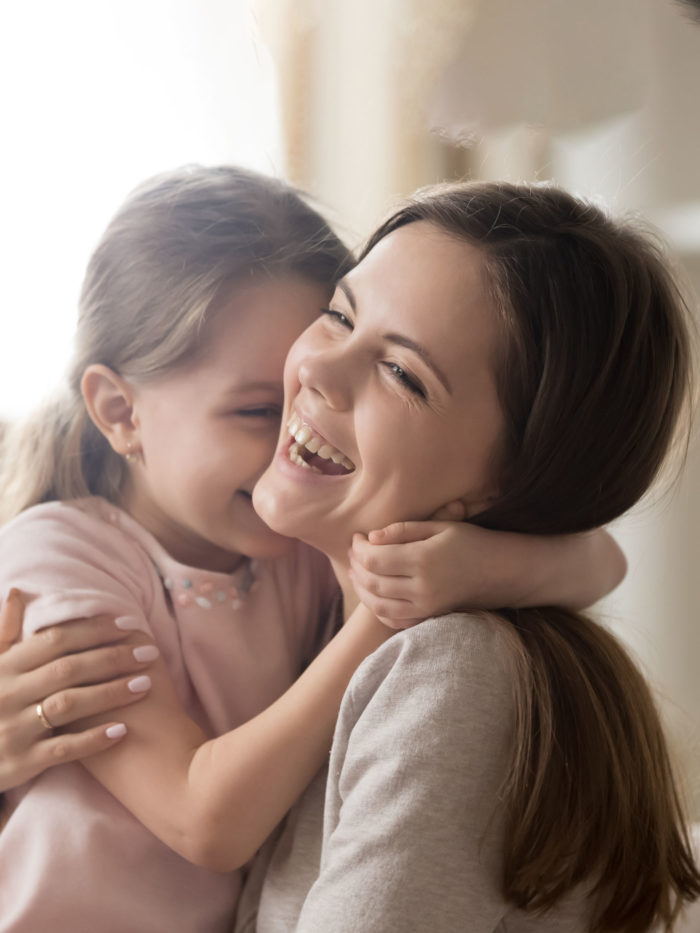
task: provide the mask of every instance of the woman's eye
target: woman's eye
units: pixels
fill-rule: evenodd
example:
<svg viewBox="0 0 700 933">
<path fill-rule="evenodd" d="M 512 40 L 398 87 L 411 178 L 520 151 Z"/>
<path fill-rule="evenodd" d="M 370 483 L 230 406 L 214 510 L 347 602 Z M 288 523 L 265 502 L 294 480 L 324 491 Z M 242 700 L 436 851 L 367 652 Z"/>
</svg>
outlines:
<svg viewBox="0 0 700 933">
<path fill-rule="evenodd" d="M 334 309 L 326 308 L 321 309 L 321 313 L 337 323 L 341 326 L 350 330 L 353 329 L 352 321 L 343 313 Z"/>
<path fill-rule="evenodd" d="M 425 391 L 420 383 L 400 366 L 396 363 L 390 362 L 385 362 L 384 364 L 394 378 L 407 388 L 412 393 L 422 398 L 426 397 Z"/>
</svg>

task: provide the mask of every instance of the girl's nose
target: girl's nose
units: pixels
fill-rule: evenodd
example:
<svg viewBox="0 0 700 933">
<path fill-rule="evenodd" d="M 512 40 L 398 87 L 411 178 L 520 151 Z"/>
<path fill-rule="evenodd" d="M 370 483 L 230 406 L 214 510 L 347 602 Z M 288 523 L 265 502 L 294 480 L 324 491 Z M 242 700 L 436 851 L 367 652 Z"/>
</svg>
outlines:
<svg viewBox="0 0 700 933">
<path fill-rule="evenodd" d="M 348 354 L 326 350 L 307 354 L 299 361 L 298 378 L 302 386 L 321 395 L 329 407 L 338 411 L 345 411 L 351 406 L 352 390 L 352 373 L 353 363 Z"/>
</svg>

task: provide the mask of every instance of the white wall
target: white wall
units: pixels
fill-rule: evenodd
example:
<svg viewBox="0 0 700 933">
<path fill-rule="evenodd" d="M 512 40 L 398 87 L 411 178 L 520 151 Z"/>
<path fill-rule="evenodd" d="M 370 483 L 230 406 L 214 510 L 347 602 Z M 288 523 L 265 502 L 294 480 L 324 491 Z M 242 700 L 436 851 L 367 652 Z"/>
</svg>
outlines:
<svg viewBox="0 0 700 933">
<path fill-rule="evenodd" d="M 3 88 L 1 167 L 2 189 L 2 299 L 0 303 L 0 419 L 24 414 L 55 384 L 68 357 L 77 296 L 88 255 L 110 217 L 131 188 L 151 174 L 189 162 L 236 162 L 271 172 L 281 169 L 275 88 L 266 49 L 256 42 L 246 0 L 46 0 L 4 3 L 0 15 L 0 81 Z"/>
</svg>

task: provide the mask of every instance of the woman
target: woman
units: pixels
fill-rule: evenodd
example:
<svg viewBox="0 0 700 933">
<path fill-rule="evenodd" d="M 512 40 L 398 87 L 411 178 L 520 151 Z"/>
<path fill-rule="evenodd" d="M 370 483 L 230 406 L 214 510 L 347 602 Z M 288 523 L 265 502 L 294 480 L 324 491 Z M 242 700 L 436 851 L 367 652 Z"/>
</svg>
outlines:
<svg viewBox="0 0 700 933">
<path fill-rule="evenodd" d="M 690 363 L 684 307 L 656 251 L 645 239 L 555 189 L 475 184 L 419 194 L 375 233 L 359 265 L 341 282 L 330 309 L 295 344 L 285 370 L 286 413 L 294 435 L 302 424 L 349 460 L 353 467 L 330 476 L 305 445 L 284 433 L 275 460 L 255 489 L 255 506 L 274 530 L 299 537 L 329 554 L 350 611 L 354 598 L 347 550 L 352 534 L 394 521 L 423 518 L 444 502 L 461 499 L 469 519 L 490 527 L 545 533 L 577 532 L 608 522 L 632 505 L 654 479 L 671 444 L 688 392 Z M 669 924 L 679 906 L 700 894 L 661 732 L 645 683 L 612 638 L 582 616 L 549 609 L 441 619 L 398 634 L 361 666 L 345 696 L 331 758 L 322 836 L 317 836 L 322 774 L 293 812 L 270 863 L 257 929 L 342 930 L 643 930 L 656 918 Z"/>
<path fill-rule="evenodd" d="M 689 384 L 688 338 L 681 303 L 653 247 L 631 230 L 614 226 L 599 211 L 552 189 L 479 184 L 427 191 L 390 218 L 371 239 L 361 262 L 340 284 L 328 314 L 305 332 L 289 354 L 285 376 L 286 411 L 348 457 L 356 468 L 342 477 L 329 477 L 297 464 L 294 439 L 282 438 L 276 459 L 255 488 L 255 507 L 275 530 L 300 536 L 329 554 L 349 604 L 352 592 L 344 546 L 352 533 L 397 518 L 419 518 L 441 501 L 461 499 L 472 522 L 530 532 L 577 532 L 611 520 L 632 505 L 653 480 L 669 447 Z M 685 843 L 661 732 L 644 682 L 615 641 L 585 618 L 557 610 L 525 610 L 465 621 L 429 623 L 394 638 L 364 663 L 346 694 L 337 726 L 326 791 L 320 871 L 303 903 L 297 930 L 412 929 L 645 929 L 656 918 L 670 923 L 676 895 L 690 900 L 700 892 L 700 880 Z M 283 840 L 268 878 L 277 895 L 292 888 L 284 857 L 305 837 L 303 817 Z M 285 929 L 274 912 L 264 894 L 258 930 Z M 545 918 L 522 912 L 549 909 Z"/>
</svg>

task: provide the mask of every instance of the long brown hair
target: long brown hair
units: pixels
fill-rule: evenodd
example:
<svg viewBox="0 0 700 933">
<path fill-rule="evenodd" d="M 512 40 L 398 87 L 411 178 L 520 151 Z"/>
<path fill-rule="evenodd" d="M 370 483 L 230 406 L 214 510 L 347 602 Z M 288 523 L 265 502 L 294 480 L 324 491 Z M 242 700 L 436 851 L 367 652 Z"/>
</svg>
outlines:
<svg viewBox="0 0 700 933">
<path fill-rule="evenodd" d="M 101 363 L 132 380 L 145 382 L 177 366 L 198 349 L 201 331 L 209 316 L 240 282 L 258 276 L 293 273 L 329 286 L 353 264 L 353 257 L 325 221 L 299 193 L 281 181 L 233 166 L 206 167 L 189 166 L 151 179 L 136 189 L 113 218 L 91 257 L 82 288 L 74 353 L 64 389 L 56 394 L 45 408 L 6 435 L 0 479 L 0 521 L 7 520 L 35 503 L 56 499 L 68 499 L 93 494 L 117 501 L 125 474 L 124 463 L 89 419 L 80 391 L 80 382 L 87 365 Z"/>
<path fill-rule="evenodd" d="M 496 373 L 507 433 L 497 500 L 472 520 L 487 527 L 531 533 L 572 533 L 594 528 L 622 514 L 638 500 L 657 476 L 689 408 L 692 391 L 690 314 L 658 243 L 630 223 L 615 222 L 597 208 L 552 186 L 475 183 L 440 186 L 419 192 L 376 231 L 365 248 L 365 254 L 387 234 L 411 222 L 426 221 L 482 250 L 487 287 L 504 334 Z M 592 931 L 642 931 L 658 920 L 669 929 L 682 904 L 700 895 L 700 875 L 694 864 L 662 728 L 647 684 L 618 641 L 590 619 L 562 609 L 501 610 L 515 662 L 516 730 L 512 767 L 504 792 L 508 823 L 503 880 L 504 894 L 520 909 L 545 911 L 580 884 L 593 891 Z"/>
</svg>

